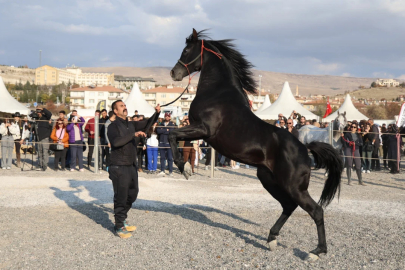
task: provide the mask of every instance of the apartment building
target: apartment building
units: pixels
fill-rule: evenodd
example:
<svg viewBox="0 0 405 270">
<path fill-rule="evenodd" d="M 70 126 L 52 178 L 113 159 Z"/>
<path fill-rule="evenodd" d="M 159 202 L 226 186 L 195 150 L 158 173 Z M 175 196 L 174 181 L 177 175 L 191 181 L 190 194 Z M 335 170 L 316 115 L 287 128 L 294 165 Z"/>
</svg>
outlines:
<svg viewBox="0 0 405 270">
<path fill-rule="evenodd" d="M 124 100 L 128 97 L 128 93 L 120 89 L 116 88 L 112 86 L 101 86 L 93 87 L 85 86 L 87 87 L 75 88 L 71 89 L 70 94 L 70 107 L 73 111 L 73 109 L 96 109 L 97 104 L 101 101 L 106 101 L 107 110 L 110 110 L 113 102 L 117 100 Z"/>
<path fill-rule="evenodd" d="M 395 87 L 399 86 L 400 83 L 394 79 L 377 79 L 376 82 L 377 85 L 380 86 Z"/>
<path fill-rule="evenodd" d="M 115 75 L 114 78 L 114 85 L 116 88 L 125 89 L 132 89 L 133 85 L 137 83 L 140 89 L 143 90 L 151 89 L 156 87 L 156 81 L 152 78 L 131 77 L 125 77 L 121 75 Z"/>
</svg>

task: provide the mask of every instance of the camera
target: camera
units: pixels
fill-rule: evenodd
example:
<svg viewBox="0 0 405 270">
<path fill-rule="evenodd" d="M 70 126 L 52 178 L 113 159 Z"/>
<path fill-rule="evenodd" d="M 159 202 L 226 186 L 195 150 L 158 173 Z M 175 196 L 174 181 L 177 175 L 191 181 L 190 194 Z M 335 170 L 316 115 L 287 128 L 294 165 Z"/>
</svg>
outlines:
<svg viewBox="0 0 405 270">
<path fill-rule="evenodd" d="M 32 110 L 30 114 L 29 113 L 29 117 L 35 120 L 38 120 L 40 118 L 37 112 Z"/>
</svg>

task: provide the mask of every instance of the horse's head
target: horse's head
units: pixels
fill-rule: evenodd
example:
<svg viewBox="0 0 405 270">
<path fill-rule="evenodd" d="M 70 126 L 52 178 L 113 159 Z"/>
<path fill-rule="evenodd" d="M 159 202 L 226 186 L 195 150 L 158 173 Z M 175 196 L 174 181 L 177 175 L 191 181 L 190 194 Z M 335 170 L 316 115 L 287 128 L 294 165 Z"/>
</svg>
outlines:
<svg viewBox="0 0 405 270">
<path fill-rule="evenodd" d="M 335 119 L 333 128 L 334 130 L 338 130 L 339 132 L 343 132 L 346 125 L 347 125 L 346 112 L 346 111 L 343 113 L 342 114 L 337 111 L 337 117 Z"/>
<path fill-rule="evenodd" d="M 199 41 L 199 34 L 194 28 L 192 34 L 186 40 L 186 45 L 181 55 L 179 60 L 170 72 L 170 75 L 174 81 L 181 81 L 185 77 L 194 72 L 201 70 L 201 61 L 199 61 L 201 56 L 201 45 Z"/>
</svg>

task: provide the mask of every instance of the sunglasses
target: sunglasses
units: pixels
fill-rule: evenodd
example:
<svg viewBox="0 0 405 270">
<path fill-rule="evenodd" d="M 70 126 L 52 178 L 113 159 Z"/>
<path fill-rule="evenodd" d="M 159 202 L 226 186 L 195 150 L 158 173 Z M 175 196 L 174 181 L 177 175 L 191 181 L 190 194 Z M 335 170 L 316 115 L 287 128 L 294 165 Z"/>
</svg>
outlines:
<svg viewBox="0 0 405 270">
<path fill-rule="evenodd" d="M 63 123 L 58 123 L 58 125 L 63 125 Z"/>
<path fill-rule="evenodd" d="M 357 126 L 351 126 L 351 128 L 357 128 Z"/>
<path fill-rule="evenodd" d="M 286 123 L 289 124 L 293 124 L 291 123 Z"/>
<path fill-rule="evenodd" d="M 282 121 L 281 120 L 280 124 L 282 123 L 286 123 Z"/>
</svg>

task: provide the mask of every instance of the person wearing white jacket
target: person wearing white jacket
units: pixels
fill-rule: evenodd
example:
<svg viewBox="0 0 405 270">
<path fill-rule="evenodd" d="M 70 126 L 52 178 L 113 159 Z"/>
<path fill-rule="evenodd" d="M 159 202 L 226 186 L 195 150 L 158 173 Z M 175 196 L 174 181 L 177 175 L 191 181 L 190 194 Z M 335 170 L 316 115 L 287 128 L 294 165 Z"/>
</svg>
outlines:
<svg viewBox="0 0 405 270">
<path fill-rule="evenodd" d="M 12 159 L 12 155 L 14 147 L 14 136 L 20 136 L 20 132 L 18 127 L 19 126 L 14 123 L 13 124 L 11 119 L 7 118 L 0 126 L 0 133 L 2 136 L 1 142 L 2 160 L 2 168 L 3 170 L 7 169 L 11 169 Z"/>
</svg>

